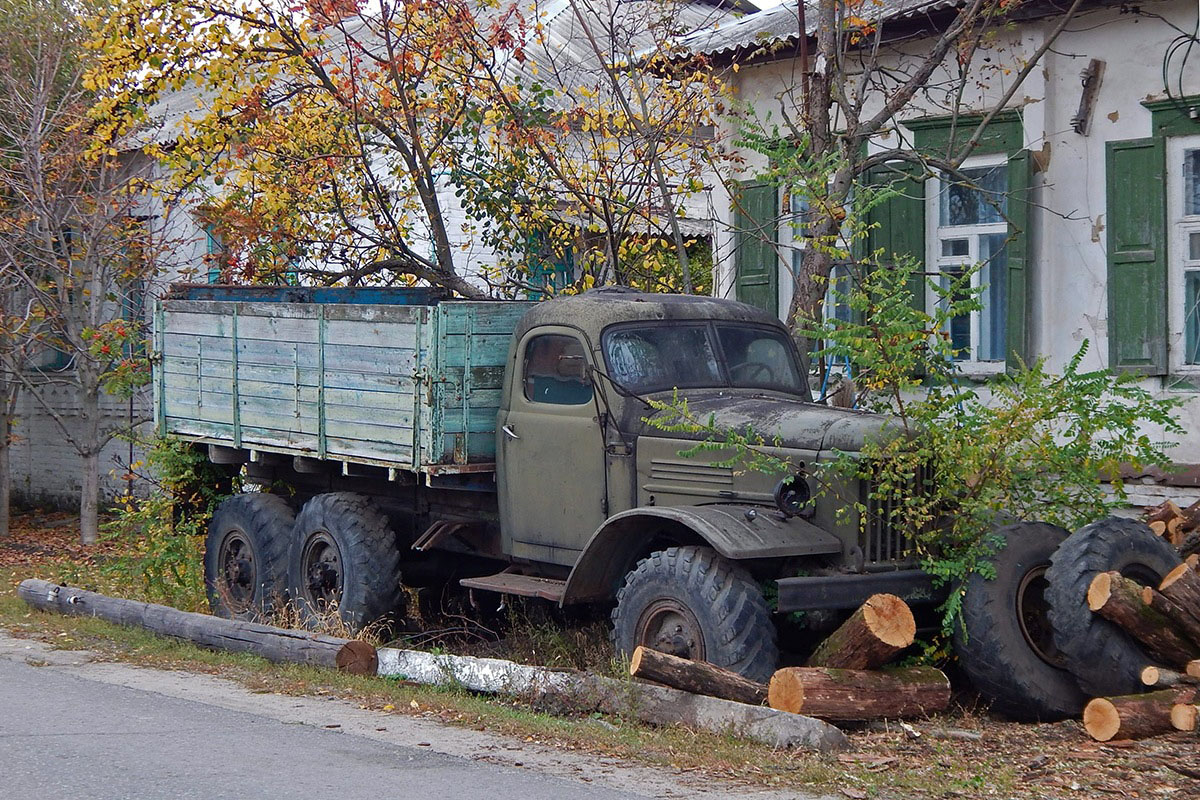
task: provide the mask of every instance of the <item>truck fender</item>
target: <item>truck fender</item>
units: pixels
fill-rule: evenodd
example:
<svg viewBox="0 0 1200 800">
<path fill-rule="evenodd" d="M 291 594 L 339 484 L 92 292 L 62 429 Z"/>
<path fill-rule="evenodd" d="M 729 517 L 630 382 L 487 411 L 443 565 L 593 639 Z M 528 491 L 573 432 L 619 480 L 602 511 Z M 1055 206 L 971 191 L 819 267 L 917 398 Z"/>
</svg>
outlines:
<svg viewBox="0 0 1200 800">
<path fill-rule="evenodd" d="M 737 504 L 714 504 L 699 506 L 665 507 L 641 507 L 625 511 L 611 517 L 592 535 L 569 575 L 561 603 L 598 602 L 612 599 L 624 577 L 639 559 L 649 554 L 655 540 L 670 542 L 663 547 L 678 544 L 707 544 L 725 558 L 736 560 L 843 553 L 843 543 L 837 537 L 800 517 L 786 517 L 774 508 Z"/>
</svg>

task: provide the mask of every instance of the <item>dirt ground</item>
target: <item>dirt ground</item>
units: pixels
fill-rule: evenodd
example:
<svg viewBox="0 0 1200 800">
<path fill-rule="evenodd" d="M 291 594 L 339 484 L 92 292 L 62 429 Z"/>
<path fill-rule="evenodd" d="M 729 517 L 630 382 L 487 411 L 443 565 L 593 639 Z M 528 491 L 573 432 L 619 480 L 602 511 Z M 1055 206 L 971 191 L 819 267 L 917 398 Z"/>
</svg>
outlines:
<svg viewBox="0 0 1200 800">
<path fill-rule="evenodd" d="M 892 798 L 992 797 L 1011 798 L 1089 798 L 1112 796 L 1135 798 L 1200 798 L 1200 736 L 1180 733 L 1141 741 L 1091 742 L 1077 720 L 1037 725 L 1013 723 L 990 715 L 963 692 L 953 713 L 903 726 L 891 721 L 848 731 L 853 746 L 845 753 L 826 757 L 742 748 L 728 757 L 714 758 L 702 751 L 690 753 L 674 737 L 666 748 L 674 768 L 762 786 L 788 786 L 861 800 L 869 797 Z M 31 576 L 62 581 L 64 575 L 80 575 L 118 550 L 112 542 L 87 549 L 78 544 L 74 516 L 62 513 L 35 512 L 17 516 L 8 539 L 0 540 L 0 593 L 11 595 L 17 582 Z M 596 736 L 566 727 L 558 733 L 529 733 L 543 743 L 571 750 L 591 750 L 599 756 L 663 760 L 643 743 L 623 750 L 611 744 L 588 745 Z M 25 614 L 17 622 L 24 635 L 33 635 L 50 624 Z M 385 706 L 356 691 L 365 706 Z M 595 731 L 595 720 L 581 720 L 579 727 Z M 11 624 L 14 620 L 0 617 L 0 625 Z M 509 708 L 512 701 L 494 701 Z M 509 731 L 520 736 L 520 726 Z"/>
</svg>

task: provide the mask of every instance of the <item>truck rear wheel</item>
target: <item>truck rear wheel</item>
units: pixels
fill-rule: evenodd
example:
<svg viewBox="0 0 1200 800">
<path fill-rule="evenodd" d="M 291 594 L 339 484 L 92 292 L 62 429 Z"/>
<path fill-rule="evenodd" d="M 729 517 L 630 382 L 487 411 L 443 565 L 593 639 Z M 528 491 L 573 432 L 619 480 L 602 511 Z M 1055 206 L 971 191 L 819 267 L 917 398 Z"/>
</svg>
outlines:
<svg viewBox="0 0 1200 800">
<path fill-rule="evenodd" d="M 745 570 L 724 559 L 709 547 L 686 546 L 657 551 L 641 561 L 626 577 L 612 615 L 614 643 L 618 653 L 628 656 L 639 645 L 690 659 L 706 661 L 762 683 L 770 679 L 778 662 L 776 632 L 760 588 Z"/>
<path fill-rule="evenodd" d="M 996 574 L 992 581 L 975 572 L 966 582 L 962 605 L 962 621 L 955 631 L 955 649 L 962 667 L 980 694 L 989 700 L 995 710 L 1021 720 L 1056 720 L 1079 713 L 1086 699 L 1055 645 L 1049 624 L 1046 575 L 1053 553 L 1070 532 L 1048 523 L 1026 522 L 1006 526 L 996 531 L 1007 543 L 990 560 Z"/>
<path fill-rule="evenodd" d="M 283 598 L 287 585 L 287 557 L 295 514 L 285 500 L 275 495 L 254 493 L 231 496 L 218 506 L 208 526 L 204 563 L 206 592 L 212 614 L 226 618 L 247 618 L 269 614 L 277 601 Z"/>
<path fill-rule="evenodd" d="M 401 606 L 400 557 L 393 532 L 384 517 L 366 497 L 352 493 L 330 493 L 316 496 L 307 502 L 297 517 L 289 561 L 289 580 L 292 597 L 302 618 L 310 622 L 334 612 L 349 626 L 355 629 L 395 612 Z"/>
</svg>

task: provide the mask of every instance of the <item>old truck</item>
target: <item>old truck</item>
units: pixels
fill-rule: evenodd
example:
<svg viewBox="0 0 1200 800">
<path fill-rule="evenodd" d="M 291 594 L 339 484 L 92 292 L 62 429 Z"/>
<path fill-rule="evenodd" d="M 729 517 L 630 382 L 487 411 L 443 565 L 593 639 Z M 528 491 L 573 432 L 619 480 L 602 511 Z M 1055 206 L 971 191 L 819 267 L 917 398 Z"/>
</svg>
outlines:
<svg viewBox="0 0 1200 800">
<path fill-rule="evenodd" d="M 180 286 L 155 306 L 155 408 L 158 429 L 203 448 L 209 460 L 263 489 L 227 499 L 214 514 L 207 539 L 206 580 L 213 612 L 230 616 L 257 613 L 284 597 L 310 613 L 332 608 L 353 624 L 401 611 L 403 586 L 428 587 L 455 581 L 473 592 L 535 597 L 559 604 L 610 605 L 615 647 L 626 653 L 639 644 L 724 666 L 757 680 L 768 679 L 780 658 L 779 622 L 795 610 L 817 627 L 855 608 L 874 592 L 892 592 L 915 604 L 935 603 L 956 587 L 939 587 L 918 567 L 909 543 L 858 482 L 833 494 L 817 493 L 807 466 L 840 452 L 856 452 L 885 426 L 886 417 L 814 403 L 795 343 L 777 319 L 745 304 L 707 297 L 646 294 L 612 287 L 543 302 L 456 301 L 425 289 L 329 289 Z M 1075 711 L 1082 696 L 1056 659 L 1044 620 L 1045 567 L 1065 531 L 1038 523 L 1017 523 L 1002 530 L 1009 543 L 997 557 L 997 579 L 967 586 L 959 657 L 980 688 L 1012 714 L 1048 718 Z M 670 399 L 678 390 L 696 415 L 732 430 L 752 425 L 796 468 L 792 475 L 772 475 L 720 465 L 721 452 L 684 454 L 698 435 L 656 428 L 648 398 Z M 863 499 L 869 517 L 838 513 L 837 494 Z"/>
</svg>

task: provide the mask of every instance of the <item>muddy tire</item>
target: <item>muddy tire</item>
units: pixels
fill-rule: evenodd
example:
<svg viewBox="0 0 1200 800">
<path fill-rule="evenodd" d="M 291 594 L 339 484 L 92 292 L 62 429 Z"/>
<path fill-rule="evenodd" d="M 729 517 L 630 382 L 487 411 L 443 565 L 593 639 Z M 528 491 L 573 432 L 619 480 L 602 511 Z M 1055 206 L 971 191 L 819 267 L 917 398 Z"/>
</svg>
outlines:
<svg viewBox="0 0 1200 800">
<path fill-rule="evenodd" d="M 1165 540 L 1155 535 L 1145 524 L 1135 520 L 1110 517 L 1081 528 L 1069 537 L 1055 553 L 1048 573 L 1050 617 L 1056 643 L 1082 690 L 1090 696 L 1106 696 L 1136 693 L 1145 690 L 1140 680 L 1140 670 L 1152 661 L 1135 641 L 1117 626 L 1090 611 L 1086 603 L 1087 590 L 1095 575 L 1103 571 L 1115 571 L 1142 584 L 1157 585 L 1162 576 L 1180 563 L 1180 556 Z"/>
<path fill-rule="evenodd" d="M 1087 700 L 1056 647 L 1050 627 L 1045 596 L 1047 585 L 1046 574 L 1053 554 L 1070 533 L 1066 530 L 1040 521 L 1010 524 L 997 530 L 1007 544 L 990 559 L 997 575 L 991 581 L 976 573 L 967 581 L 962 602 L 962 624 L 956 628 L 954 643 L 961 666 L 977 690 L 996 711 L 1024 721 L 1053 721 L 1077 714 Z"/>
<path fill-rule="evenodd" d="M 691 659 L 706 661 L 764 683 L 774 672 L 779 656 L 774 625 L 760 588 L 745 570 L 731 563 L 707 547 L 686 546 L 654 552 L 630 571 L 617 595 L 617 604 L 612 614 L 612 638 L 618 654 L 628 657 L 639 644 Z"/>
<path fill-rule="evenodd" d="M 205 587 L 211 612 L 216 616 L 233 619 L 260 619 L 266 617 L 285 596 L 287 587 L 287 559 L 295 514 L 285 500 L 275 495 L 250 493 L 236 495 L 225 500 L 218 506 L 208 526 L 204 561 Z"/>
<path fill-rule="evenodd" d="M 352 493 L 330 493 L 316 496 L 307 502 L 296 519 L 289 561 L 289 582 L 292 597 L 302 620 L 310 623 L 335 611 L 346 625 L 355 630 L 398 611 L 401 607 L 400 558 L 395 535 L 385 518 L 366 497 Z"/>
</svg>

